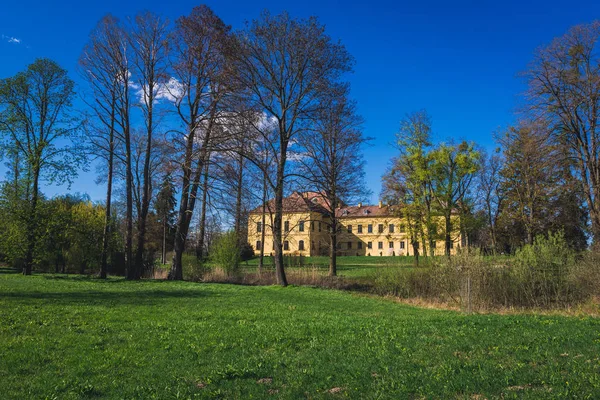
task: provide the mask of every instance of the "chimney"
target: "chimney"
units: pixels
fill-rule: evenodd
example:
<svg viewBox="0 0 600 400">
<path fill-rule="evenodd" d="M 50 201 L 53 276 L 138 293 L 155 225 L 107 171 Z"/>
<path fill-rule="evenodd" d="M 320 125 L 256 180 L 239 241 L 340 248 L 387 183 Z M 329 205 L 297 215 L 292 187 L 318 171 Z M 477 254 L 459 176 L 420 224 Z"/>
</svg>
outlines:
<svg viewBox="0 0 600 400">
<path fill-rule="evenodd" d="M 362 202 L 358 203 L 358 208 L 361 208 L 362 206 Z"/>
<path fill-rule="evenodd" d="M 382 201 L 379 201 L 379 208 L 382 208 L 383 206 Z"/>
</svg>

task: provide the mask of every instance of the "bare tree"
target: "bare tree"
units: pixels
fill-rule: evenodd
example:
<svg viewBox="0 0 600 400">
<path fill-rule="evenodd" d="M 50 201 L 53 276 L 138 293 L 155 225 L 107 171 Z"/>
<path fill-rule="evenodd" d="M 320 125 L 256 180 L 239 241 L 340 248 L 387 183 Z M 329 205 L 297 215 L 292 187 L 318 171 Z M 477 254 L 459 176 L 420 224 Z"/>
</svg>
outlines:
<svg viewBox="0 0 600 400">
<path fill-rule="evenodd" d="M 590 215 L 592 232 L 596 243 L 600 242 L 600 128 L 598 124 L 600 113 L 600 59 L 598 51 L 600 32 L 600 20 L 590 24 L 575 26 L 563 36 L 556 39 L 548 46 L 539 50 L 529 70 L 525 75 L 529 82 L 528 96 L 532 109 L 536 115 L 551 124 L 552 132 L 559 142 L 567 144 L 568 156 L 573 159 L 575 165 L 574 172 L 583 184 L 588 209 Z"/>
<path fill-rule="evenodd" d="M 156 108 L 158 100 L 166 95 L 166 67 L 168 22 L 153 14 L 146 12 L 136 16 L 129 33 L 129 39 L 133 54 L 133 69 L 136 85 L 139 86 L 140 101 L 139 105 L 143 115 L 145 132 L 145 150 L 143 154 L 143 167 L 141 179 L 142 190 L 137 219 L 137 237 L 135 261 L 133 267 L 128 271 L 127 279 L 140 279 L 142 271 L 147 219 L 151 201 L 152 183 L 150 169 L 153 141 L 157 125 L 157 112 Z"/>
<path fill-rule="evenodd" d="M 504 197 L 504 193 L 502 189 L 502 181 L 501 172 L 503 165 L 503 159 L 501 155 L 496 152 L 488 156 L 486 155 L 482 156 L 482 161 L 481 168 L 478 175 L 478 184 L 479 200 L 486 216 L 489 231 L 492 250 L 494 254 L 497 252 L 497 226 Z"/>
<path fill-rule="evenodd" d="M 340 204 L 363 200 L 367 193 L 364 180 L 364 164 L 361 147 L 366 143 L 366 139 L 362 134 L 362 118 L 357 115 L 355 104 L 349 100 L 346 88 L 340 88 L 339 92 L 328 99 L 324 99 L 324 106 L 317 115 L 311 128 L 300 135 L 303 151 L 299 162 L 301 165 L 299 173 L 307 182 L 310 188 L 323 194 L 323 200 L 328 212 L 328 221 L 330 245 L 329 275 L 334 277 L 337 273 L 336 253 L 337 249 L 337 236 L 340 228 L 337 211 Z"/>
<path fill-rule="evenodd" d="M 90 35 L 89 42 L 85 47 L 79 61 L 80 71 L 90 88 L 93 100 L 89 101 L 85 100 L 90 108 L 97 122 L 91 126 L 90 138 L 92 154 L 106 161 L 107 184 L 105 206 L 105 216 L 101 257 L 100 278 L 107 278 L 107 272 L 108 246 L 110 241 L 113 177 L 115 158 L 115 152 L 118 140 L 117 132 L 118 126 L 117 121 L 119 109 L 122 80 L 120 76 L 119 64 L 115 58 L 115 53 L 119 52 L 119 42 L 117 22 L 113 16 L 107 15 L 101 19 Z"/>
<path fill-rule="evenodd" d="M 286 13 L 274 16 L 265 11 L 261 18 L 250 23 L 245 30 L 238 32 L 237 39 L 233 44 L 233 50 L 228 53 L 230 64 L 234 71 L 233 75 L 238 87 L 245 90 L 247 102 L 255 109 L 276 121 L 278 130 L 277 142 L 270 144 L 276 155 L 277 170 L 275 179 L 272 183 L 275 200 L 274 218 L 272 227 L 275 247 L 275 260 L 277 283 L 283 286 L 287 285 L 283 262 L 282 241 L 282 221 L 284 190 L 288 157 L 288 148 L 296 136 L 305 129 L 310 116 L 321 107 L 320 99 L 325 91 L 329 91 L 333 82 L 337 82 L 343 73 L 350 71 L 352 60 L 344 46 L 331 40 L 315 17 L 304 20 L 293 19 Z"/>
<path fill-rule="evenodd" d="M 218 111 L 217 107 L 226 92 L 223 80 L 223 52 L 229 29 L 207 6 L 200 6 L 193 9 L 190 15 L 177 20 L 176 28 L 171 40 L 173 49 L 172 68 L 177 84 L 172 91 L 175 101 L 176 112 L 181 122 L 181 129 L 172 131 L 172 137 L 178 156 L 182 172 L 178 215 L 176 227 L 173 262 L 168 279 L 183 280 L 182 257 L 186 242 L 202 174 L 209 155 L 209 146 Z"/>
</svg>

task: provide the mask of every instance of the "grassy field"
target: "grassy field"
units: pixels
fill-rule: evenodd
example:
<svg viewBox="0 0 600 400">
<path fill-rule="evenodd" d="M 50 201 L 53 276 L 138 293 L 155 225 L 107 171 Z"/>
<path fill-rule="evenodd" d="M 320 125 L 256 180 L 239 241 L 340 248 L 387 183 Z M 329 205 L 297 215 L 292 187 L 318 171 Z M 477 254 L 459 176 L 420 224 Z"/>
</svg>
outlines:
<svg viewBox="0 0 600 400">
<path fill-rule="evenodd" d="M 386 267 L 397 267 L 406 268 L 407 271 L 414 269 L 414 257 L 386 257 L 356 256 L 337 256 L 337 272 L 339 276 L 355 278 L 368 278 L 374 274 L 377 268 Z M 329 257 L 323 256 L 314 256 L 312 257 L 302 257 L 303 268 L 317 268 L 325 274 L 328 272 L 329 262 Z M 246 271 L 254 271 L 258 265 L 258 258 L 254 258 L 242 264 Z M 298 257 L 285 258 L 288 268 L 294 269 L 299 261 Z M 264 264 L 267 268 L 273 266 L 273 257 L 265 257 Z M 427 260 L 421 262 L 422 266 L 427 265 Z"/>
<path fill-rule="evenodd" d="M 103 282 L 96 279 L 45 275 L 25 277 L 11 273 L 0 273 L 0 399 L 157 398 L 355 398 L 359 399 L 400 398 L 600 398 L 600 319 L 525 315 L 468 315 L 447 311 L 419 309 L 385 300 L 336 291 L 299 287 L 259 287 L 155 281 L 129 282 L 117 278 Z"/>
</svg>

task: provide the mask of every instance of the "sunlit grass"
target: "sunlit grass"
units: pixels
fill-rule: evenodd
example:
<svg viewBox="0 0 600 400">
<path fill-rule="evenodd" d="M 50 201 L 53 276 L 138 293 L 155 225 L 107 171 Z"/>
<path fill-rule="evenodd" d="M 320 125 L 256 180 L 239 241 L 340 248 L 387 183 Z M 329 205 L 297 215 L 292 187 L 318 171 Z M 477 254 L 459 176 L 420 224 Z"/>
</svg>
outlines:
<svg viewBox="0 0 600 400">
<path fill-rule="evenodd" d="M 592 318 L 525 316 L 465 315 L 448 311 L 424 310 L 351 293 L 302 287 L 258 287 L 154 281 L 130 282 L 115 278 L 105 282 L 90 278 L 40 276 L 26 277 L 6 273 L 0 274 L 0 399 L 51 398 L 62 399 L 89 398 L 291 398 L 469 398 L 476 394 L 484 397 L 529 398 L 600 397 L 600 321 Z"/>
</svg>

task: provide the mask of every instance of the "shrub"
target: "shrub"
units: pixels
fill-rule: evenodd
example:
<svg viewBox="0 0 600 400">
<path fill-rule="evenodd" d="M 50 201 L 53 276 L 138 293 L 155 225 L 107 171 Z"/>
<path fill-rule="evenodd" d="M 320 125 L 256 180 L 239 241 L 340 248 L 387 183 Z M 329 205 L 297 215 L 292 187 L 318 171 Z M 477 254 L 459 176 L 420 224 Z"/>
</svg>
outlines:
<svg viewBox="0 0 600 400">
<path fill-rule="evenodd" d="M 222 235 L 214 244 L 211 253 L 212 259 L 216 265 L 224 270 L 229 275 L 236 273 L 239 269 L 239 265 L 241 260 L 240 253 L 240 248 L 239 248 L 237 235 L 232 230 Z"/>
<path fill-rule="evenodd" d="M 204 276 L 207 271 L 207 269 L 203 263 L 194 254 L 184 253 L 182 256 L 182 261 L 183 277 L 185 280 L 198 282 L 203 280 Z"/>
<path fill-rule="evenodd" d="M 512 259 L 484 258 L 479 251 L 464 248 L 452 257 L 442 257 L 433 261 L 430 267 L 413 270 L 395 267 L 380 268 L 375 275 L 373 283 L 376 293 L 398 296 L 404 298 L 421 298 L 436 302 L 452 303 L 467 309 L 486 309 L 502 307 L 541 307 L 546 308 L 568 306 L 580 303 L 599 293 L 600 281 L 600 253 L 587 252 L 576 264 L 575 254 L 568 246 L 561 232 L 537 237 L 532 245 L 523 246 Z"/>
<path fill-rule="evenodd" d="M 516 252 L 511 271 L 511 277 L 515 285 L 516 293 L 513 293 L 523 305 L 547 306 L 553 303 L 570 302 L 573 297 L 578 294 L 569 278 L 574 265 L 575 255 L 568 245 L 562 232 L 550 233 L 546 236 L 540 235 L 536 237 L 533 244 L 524 246 Z"/>
<path fill-rule="evenodd" d="M 254 250 L 251 245 L 247 242 L 243 243 L 242 244 L 240 250 L 240 257 L 241 261 L 246 261 L 252 259 L 254 256 Z"/>
</svg>

